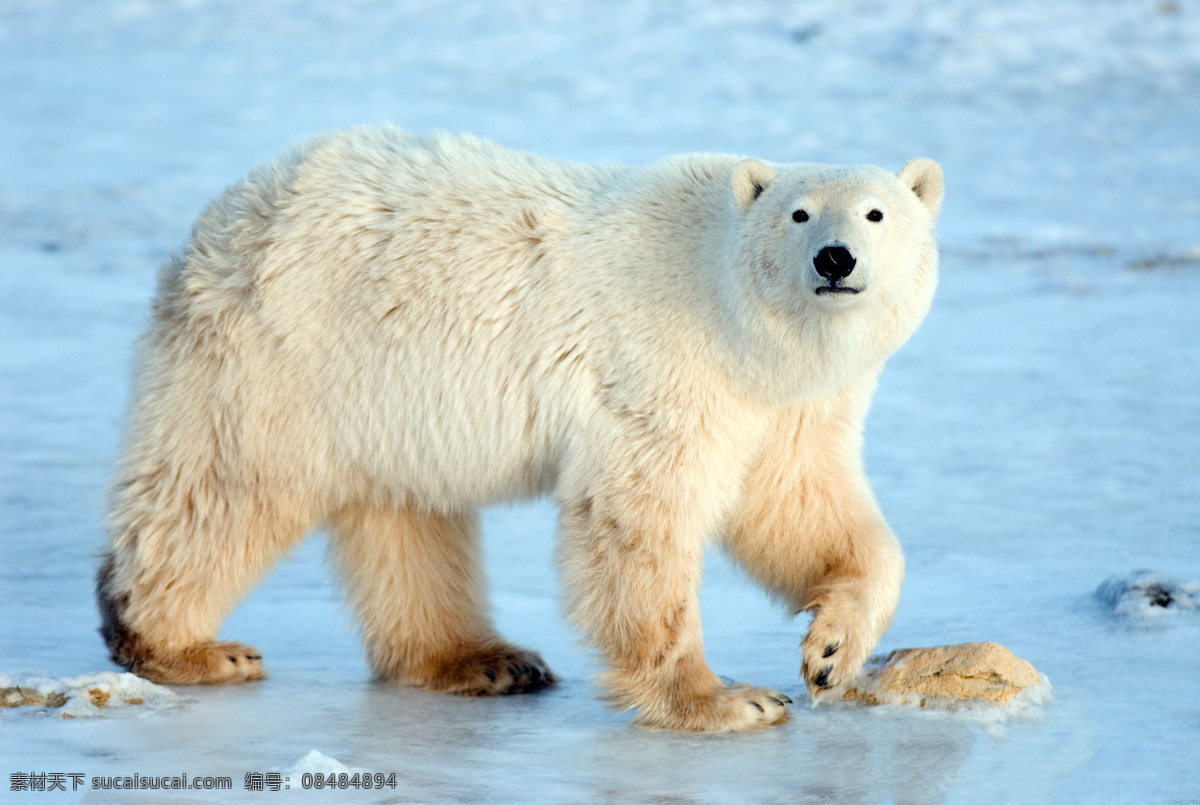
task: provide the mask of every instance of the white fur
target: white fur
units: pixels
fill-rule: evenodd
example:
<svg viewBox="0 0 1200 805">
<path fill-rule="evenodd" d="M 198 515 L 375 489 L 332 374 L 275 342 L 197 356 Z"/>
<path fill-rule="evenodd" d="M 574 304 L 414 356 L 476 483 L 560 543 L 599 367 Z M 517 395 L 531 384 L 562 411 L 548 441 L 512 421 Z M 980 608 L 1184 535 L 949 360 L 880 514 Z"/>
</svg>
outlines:
<svg viewBox="0 0 1200 805">
<path fill-rule="evenodd" d="M 642 708 L 643 721 L 680 729 L 742 729 L 780 719 L 755 689 L 722 688 L 703 664 L 695 597 L 702 540 L 722 537 L 751 573 L 795 607 L 839 612 L 833 632 L 862 632 L 853 655 L 869 650 L 892 616 L 903 568 L 898 548 L 874 506 L 859 460 L 862 421 L 881 365 L 915 330 L 930 304 L 937 276 L 933 224 L 941 197 L 941 170 L 927 159 L 908 164 L 899 176 L 874 167 L 777 166 L 723 155 L 685 155 L 642 167 L 573 165 L 519 153 L 471 137 L 421 136 L 382 128 L 348 130 L 253 172 L 205 212 L 183 257 L 163 268 L 154 323 L 144 339 L 113 509 L 114 552 L 109 596 L 130 595 L 121 621 L 148 646 L 173 651 L 211 641 L 225 612 L 281 550 L 318 522 L 334 522 L 334 542 L 380 673 L 422 683 L 410 655 L 443 620 L 457 624 L 427 654 L 493 640 L 476 568 L 474 508 L 551 492 L 563 508 L 561 559 L 570 614 L 614 667 L 607 680 L 618 701 Z M 835 241 L 856 255 L 857 296 L 817 296 L 813 256 Z M 463 541 L 452 550 L 381 550 L 373 567 L 367 523 L 385 540 L 421 530 L 429 518 L 408 513 L 444 513 L 429 539 Z M 457 582 L 394 581 L 400 562 L 443 566 L 433 555 L 455 555 Z M 805 487 L 808 503 L 777 499 Z M 811 215 L 803 225 L 790 217 L 801 206 Z"/>
</svg>

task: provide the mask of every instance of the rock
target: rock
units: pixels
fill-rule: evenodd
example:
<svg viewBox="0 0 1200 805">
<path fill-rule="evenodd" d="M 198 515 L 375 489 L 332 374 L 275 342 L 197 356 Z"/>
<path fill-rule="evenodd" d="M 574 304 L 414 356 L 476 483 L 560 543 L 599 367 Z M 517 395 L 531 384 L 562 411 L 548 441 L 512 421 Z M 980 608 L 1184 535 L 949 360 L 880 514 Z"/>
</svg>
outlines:
<svg viewBox="0 0 1200 805">
<path fill-rule="evenodd" d="M 1040 681 L 1041 677 L 1031 664 L 1015 656 L 1007 649 L 995 643 L 984 642 L 925 648 L 895 650 L 885 656 L 872 658 L 844 694 L 843 699 L 868 704 L 914 704 L 924 707 L 931 700 L 942 702 L 978 700 L 1005 703 Z"/>
<path fill-rule="evenodd" d="M 17 687 L 6 687 L 0 690 L 0 706 L 9 707 L 17 707 L 25 705 L 40 705 L 45 703 L 45 697 L 37 691 L 31 688 Z"/>
<path fill-rule="evenodd" d="M 0 706 L 7 707 L 34 706 L 43 706 L 54 708 L 63 706 L 69 698 L 61 693 L 53 692 L 49 694 L 43 694 L 35 689 L 27 687 L 5 687 L 0 690 Z"/>
</svg>

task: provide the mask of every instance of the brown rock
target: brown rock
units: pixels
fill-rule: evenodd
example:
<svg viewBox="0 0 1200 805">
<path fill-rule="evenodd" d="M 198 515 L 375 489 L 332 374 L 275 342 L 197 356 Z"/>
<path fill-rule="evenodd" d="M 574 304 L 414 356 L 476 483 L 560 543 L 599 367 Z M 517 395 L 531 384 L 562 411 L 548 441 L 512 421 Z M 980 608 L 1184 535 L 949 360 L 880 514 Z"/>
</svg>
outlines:
<svg viewBox="0 0 1200 805">
<path fill-rule="evenodd" d="M 99 688 L 88 689 L 89 698 L 93 706 L 98 707 L 104 707 L 111 696 L 109 692 Z"/>
<path fill-rule="evenodd" d="M 49 694 L 43 694 L 35 689 L 24 687 L 9 687 L 0 689 L 0 706 L 7 707 L 34 706 L 43 706 L 54 708 L 63 706 L 69 698 L 61 693 L 53 692 Z"/>
<path fill-rule="evenodd" d="M 0 690 L 0 706 L 9 707 L 17 707 L 25 705 L 40 705 L 45 703 L 45 697 L 33 688 L 7 687 Z"/>
<path fill-rule="evenodd" d="M 869 704 L 892 703 L 910 703 L 925 707 L 928 700 L 944 701 L 983 700 L 1001 703 L 1009 701 L 1023 690 L 1037 683 L 1041 677 L 1031 664 L 1015 656 L 1003 646 L 985 642 L 926 648 L 896 650 L 885 656 L 868 661 L 860 677 L 853 682 L 843 696 L 845 700 Z"/>
</svg>

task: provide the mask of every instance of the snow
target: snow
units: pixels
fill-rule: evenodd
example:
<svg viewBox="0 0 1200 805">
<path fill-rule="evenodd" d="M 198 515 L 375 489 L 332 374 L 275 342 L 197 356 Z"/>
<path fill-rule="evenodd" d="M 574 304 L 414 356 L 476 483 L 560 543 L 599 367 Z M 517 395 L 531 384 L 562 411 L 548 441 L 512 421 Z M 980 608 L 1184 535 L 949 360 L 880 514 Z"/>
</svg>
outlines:
<svg viewBox="0 0 1200 805">
<path fill-rule="evenodd" d="M 66 697 L 66 704 L 37 708 L 42 713 L 71 718 L 94 718 L 112 715 L 116 710 L 128 715 L 136 709 L 139 713 L 158 712 L 178 708 L 191 701 L 167 687 L 156 685 L 131 673 L 116 673 L 108 671 L 60 679 L 55 679 L 42 675 L 17 677 L 0 675 L 0 688 L 17 688 L 32 689 L 43 695 L 60 694 Z"/>
<path fill-rule="evenodd" d="M 1190 801 L 1200 795 L 1200 617 L 1130 617 L 1094 593 L 1110 577 L 1133 580 L 1139 567 L 1185 580 L 1200 578 L 1200 137 L 1200 7 L 1189 0 L 1015 0 L 1005 3 L 846 0 L 653 3 L 649 0 L 496 2 L 232 0 L 13 0 L 0 7 L 0 192 L 0 667 L 7 679 L 122 687 L 97 635 L 92 583 L 103 538 L 103 500 L 127 390 L 130 345 L 145 319 L 157 264 L 183 243 L 200 208 L 252 164 L 317 131 L 388 120 L 415 130 L 465 130 L 560 158 L 638 162 L 681 151 L 725 150 L 781 161 L 870 162 L 897 168 L 910 156 L 934 156 L 946 169 L 942 283 L 928 322 L 886 369 L 867 429 L 867 465 L 883 510 L 907 549 L 908 573 L 897 617 L 878 650 L 981 640 L 1003 643 L 1054 682 L 1054 697 L 1035 719 L 1008 719 L 999 731 L 966 715 L 901 708 L 808 707 L 797 675 L 804 620 L 790 621 L 715 550 L 701 591 L 707 658 L 719 674 L 780 689 L 797 701 L 789 725 L 746 736 L 677 736 L 634 729 L 588 683 L 599 665 L 560 620 L 552 561 L 554 510 L 545 500 L 486 512 L 484 520 L 497 623 L 511 639 L 540 650 L 563 683 L 542 695 L 471 701 L 372 684 L 315 534 L 232 614 L 222 635 L 261 647 L 271 678 L 233 688 L 175 689 L 176 705 L 107 706 L 89 718 L 60 718 L 37 706 L 0 710 L 0 773 L 230 775 L 235 791 L 154 792 L 159 801 L 289 801 L 289 795 L 243 791 L 245 773 L 344 767 L 396 774 L 396 789 L 296 792 L 303 801 L 1043 802 Z M 32 801 L 150 801 L 138 793 L 73 792 L 27 796 Z"/>
<path fill-rule="evenodd" d="M 1200 581 L 1182 582 L 1169 574 L 1143 570 L 1127 576 L 1114 576 L 1102 583 L 1095 592 L 1100 601 L 1111 607 L 1115 614 L 1132 619 L 1158 618 L 1183 614 L 1193 615 L 1200 611 Z"/>
<path fill-rule="evenodd" d="M 351 768 L 318 750 L 313 749 L 289 766 L 282 767 L 280 771 L 289 776 L 298 778 L 304 774 L 348 774 L 363 773 L 367 770 Z"/>
</svg>

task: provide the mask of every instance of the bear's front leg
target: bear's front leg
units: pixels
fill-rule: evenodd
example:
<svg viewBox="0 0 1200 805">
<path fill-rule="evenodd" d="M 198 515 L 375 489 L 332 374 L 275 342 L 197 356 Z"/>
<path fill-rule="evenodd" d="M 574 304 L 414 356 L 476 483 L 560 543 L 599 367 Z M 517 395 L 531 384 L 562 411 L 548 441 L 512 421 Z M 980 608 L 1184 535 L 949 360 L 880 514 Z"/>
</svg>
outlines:
<svg viewBox="0 0 1200 805">
<path fill-rule="evenodd" d="M 815 615 L 802 645 L 802 674 L 813 702 L 840 691 L 855 675 L 890 623 L 898 603 L 905 562 L 898 542 L 884 521 L 861 468 L 861 416 L 866 406 L 842 399 L 828 406 L 803 406 L 784 412 L 747 478 L 742 504 L 727 537 L 728 552 L 759 582 L 786 602 L 794 612 L 809 611 Z"/>
<path fill-rule="evenodd" d="M 611 668 L 601 677 L 618 706 L 639 709 L 636 724 L 688 732 L 721 732 L 755 730 L 786 721 L 789 698 L 775 691 L 743 685 L 725 685 L 707 665 L 703 652 L 697 592 L 701 564 L 703 532 L 677 501 L 668 501 L 638 489 L 655 486 L 635 476 L 619 490 L 562 501 L 560 555 L 572 619 L 604 654 Z"/>
<path fill-rule="evenodd" d="M 858 673 L 862 665 L 890 623 L 897 604 L 904 571 L 903 557 L 895 540 L 887 530 L 867 529 L 854 536 L 857 557 L 840 566 L 831 567 L 825 578 L 809 589 L 807 596 L 799 599 L 798 609 L 814 612 L 814 618 L 801 645 L 802 664 L 801 672 L 813 703 L 830 694 L 840 692 Z"/>
</svg>

